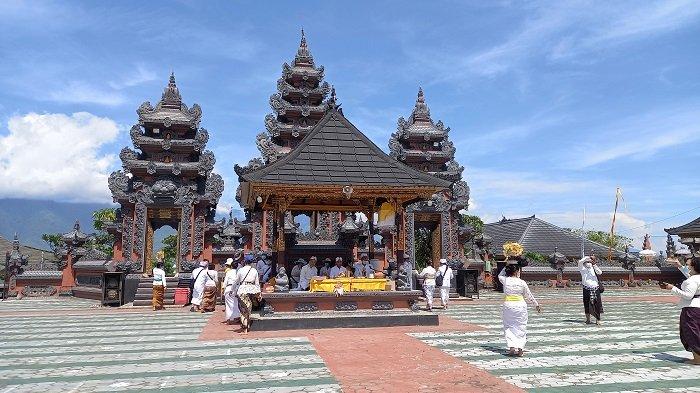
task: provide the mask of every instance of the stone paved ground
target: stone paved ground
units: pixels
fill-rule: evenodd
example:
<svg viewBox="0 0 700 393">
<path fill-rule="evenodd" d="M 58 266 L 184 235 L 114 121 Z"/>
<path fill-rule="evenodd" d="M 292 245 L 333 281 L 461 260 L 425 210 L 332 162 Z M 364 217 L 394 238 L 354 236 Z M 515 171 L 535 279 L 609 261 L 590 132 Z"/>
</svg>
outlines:
<svg viewBox="0 0 700 393">
<path fill-rule="evenodd" d="M 170 392 L 209 391 L 304 392 L 339 392 L 340 387 L 306 337 L 211 341 L 199 341 L 198 336 L 211 315 L 171 311 L 155 313 L 149 311 L 123 312 L 95 307 L 95 303 L 66 299 L 52 299 L 45 303 L 34 299 L 0 303 L 0 392 L 50 392 L 141 391 L 166 388 Z M 53 315 L 46 315 L 53 309 Z"/>
<path fill-rule="evenodd" d="M 684 364 L 684 360 L 692 356 L 683 350 L 678 335 L 678 321 L 679 309 L 673 304 L 653 301 L 656 296 L 665 296 L 665 292 L 648 289 L 632 289 L 621 291 L 606 291 L 604 299 L 615 300 L 606 302 L 603 326 L 585 325 L 578 291 L 535 291 L 535 297 L 548 300 L 561 299 L 560 303 L 545 304 L 543 313 L 539 315 L 531 309 L 528 327 L 528 339 L 525 358 L 507 358 L 500 316 L 500 305 L 488 303 L 503 296 L 492 292 L 481 298 L 487 301 L 466 304 L 456 304 L 444 313 L 455 319 L 481 325 L 486 331 L 460 332 L 423 332 L 409 334 L 427 343 L 530 392 L 700 392 L 700 367 Z M 632 300 L 624 301 L 623 295 L 638 298 L 644 293 L 649 301 Z"/>
<path fill-rule="evenodd" d="M 384 392 L 468 392 L 561 391 L 700 392 L 700 368 L 679 363 L 690 355 L 682 350 L 677 333 L 678 311 L 663 291 L 651 288 L 606 290 L 605 324 L 601 327 L 583 325 L 579 289 L 565 290 L 537 289 L 535 294 L 545 305 L 545 313 L 531 316 L 527 357 L 519 359 L 505 357 L 500 321 L 501 294 L 486 291 L 479 300 L 455 302 L 450 310 L 440 312 L 440 326 L 367 329 L 343 329 L 254 332 L 244 337 L 222 323 L 222 311 L 204 315 L 185 312 L 181 307 L 155 313 L 143 308 L 104 309 L 93 302 L 74 299 L 30 299 L 0 303 L 0 392 L 46 391 L 50 392 L 141 391 L 166 388 L 170 391 L 313 392 Z"/>
</svg>

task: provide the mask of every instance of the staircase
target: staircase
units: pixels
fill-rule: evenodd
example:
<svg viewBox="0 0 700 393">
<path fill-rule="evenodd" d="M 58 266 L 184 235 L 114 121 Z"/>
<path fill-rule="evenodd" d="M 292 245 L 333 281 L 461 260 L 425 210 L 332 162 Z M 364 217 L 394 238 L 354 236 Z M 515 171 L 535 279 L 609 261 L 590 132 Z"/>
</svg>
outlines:
<svg viewBox="0 0 700 393">
<path fill-rule="evenodd" d="M 152 277 L 142 277 L 138 286 L 133 304 L 135 306 L 152 306 L 152 286 L 153 281 Z M 166 279 L 167 285 L 164 296 L 164 305 L 174 305 L 175 289 L 178 287 L 188 287 L 189 283 L 189 280 L 181 280 L 176 277 L 167 277 Z"/>
</svg>

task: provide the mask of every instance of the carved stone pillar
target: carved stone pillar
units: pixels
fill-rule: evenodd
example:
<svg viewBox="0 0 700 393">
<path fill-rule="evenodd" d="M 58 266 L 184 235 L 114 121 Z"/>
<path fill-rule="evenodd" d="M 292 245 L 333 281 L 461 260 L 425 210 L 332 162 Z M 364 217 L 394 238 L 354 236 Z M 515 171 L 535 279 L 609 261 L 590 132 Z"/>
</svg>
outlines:
<svg viewBox="0 0 700 393">
<path fill-rule="evenodd" d="M 135 208 L 134 250 L 136 257 L 136 261 L 140 264 L 141 272 L 143 272 L 145 255 L 146 231 L 147 212 L 147 208 L 145 204 L 138 202 Z"/>
</svg>

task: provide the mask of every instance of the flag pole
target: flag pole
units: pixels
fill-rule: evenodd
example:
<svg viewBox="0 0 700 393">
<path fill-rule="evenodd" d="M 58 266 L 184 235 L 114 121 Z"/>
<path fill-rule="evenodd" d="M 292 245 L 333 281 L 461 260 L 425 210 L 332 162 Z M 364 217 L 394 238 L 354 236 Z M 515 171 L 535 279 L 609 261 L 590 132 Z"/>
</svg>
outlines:
<svg viewBox="0 0 700 393">
<path fill-rule="evenodd" d="M 585 233 L 584 229 L 585 227 L 585 223 L 586 209 L 584 204 L 582 221 L 581 232 L 581 258 L 585 258 L 585 242 L 584 237 Z"/>
<path fill-rule="evenodd" d="M 616 218 L 616 214 L 618 209 L 619 199 L 621 192 L 620 188 L 618 186 L 616 189 L 616 194 L 615 205 L 613 214 L 610 234 L 609 245 L 608 261 L 609 263 L 612 259 L 612 253 L 614 234 L 614 230 Z"/>
</svg>

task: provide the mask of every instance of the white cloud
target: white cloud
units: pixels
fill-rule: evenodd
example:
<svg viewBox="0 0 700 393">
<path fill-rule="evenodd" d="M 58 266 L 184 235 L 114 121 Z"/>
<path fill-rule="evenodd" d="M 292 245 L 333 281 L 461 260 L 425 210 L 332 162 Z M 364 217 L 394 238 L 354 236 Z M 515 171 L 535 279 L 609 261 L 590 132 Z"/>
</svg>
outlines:
<svg viewBox="0 0 700 393">
<path fill-rule="evenodd" d="M 119 80 L 110 82 L 109 85 L 114 89 L 118 90 L 139 85 L 156 80 L 158 77 L 156 73 L 142 64 L 137 64 L 135 70 L 130 74 L 124 76 Z"/>
<path fill-rule="evenodd" d="M 46 97 L 51 101 L 67 103 L 87 103 L 111 106 L 116 106 L 125 103 L 126 99 L 124 95 L 114 90 L 107 90 L 101 89 L 83 82 L 74 81 L 60 88 L 49 93 Z"/>
<path fill-rule="evenodd" d="M 115 154 L 100 154 L 100 147 L 115 140 L 119 131 L 117 124 L 112 120 L 84 112 L 80 112 L 70 115 L 55 113 L 45 114 L 29 113 L 25 115 L 11 117 L 8 122 L 9 134 L 0 137 L 0 197 L 56 199 L 60 200 L 108 202 L 111 198 L 107 184 L 109 174 L 116 160 Z"/>
<path fill-rule="evenodd" d="M 494 194 L 499 195 L 511 195 L 515 196 L 532 195 L 559 194 L 577 193 L 582 190 L 601 189 L 609 188 L 599 182 L 593 181 L 586 181 L 546 178 L 540 174 L 532 172 L 504 171 L 470 167 L 465 170 L 465 178 L 469 183 L 472 191 L 484 195 Z"/>
<path fill-rule="evenodd" d="M 587 1 L 545 2 L 518 6 L 519 12 L 528 15 L 519 27 L 504 40 L 481 50 L 463 55 L 454 55 L 458 50 L 452 49 L 446 53 L 436 53 L 432 48 L 407 48 L 407 55 L 423 68 L 427 67 L 433 70 L 438 80 L 447 81 L 466 78 L 472 75 L 494 77 L 524 68 L 534 59 L 557 62 L 564 61 L 589 62 L 594 61 L 589 54 L 593 52 L 601 52 L 623 44 L 675 31 L 686 27 L 700 16 L 700 8 L 694 0 L 669 0 L 649 2 L 612 2 L 591 4 Z M 521 77 L 517 72 L 509 75 Z M 432 51 L 431 55 L 425 54 Z"/>
<path fill-rule="evenodd" d="M 568 153 L 568 157 L 576 157 L 575 161 L 569 165 L 576 168 L 586 168 L 609 161 L 629 156 L 641 158 L 648 157 L 663 149 L 695 141 L 700 139 L 700 104 L 692 103 L 669 109 L 652 111 L 648 113 L 638 114 L 616 122 L 600 130 L 592 130 L 585 134 L 594 136 L 589 142 L 578 144 L 574 151 L 574 155 Z M 606 138 L 606 142 L 601 147 L 601 138 Z"/>
</svg>

